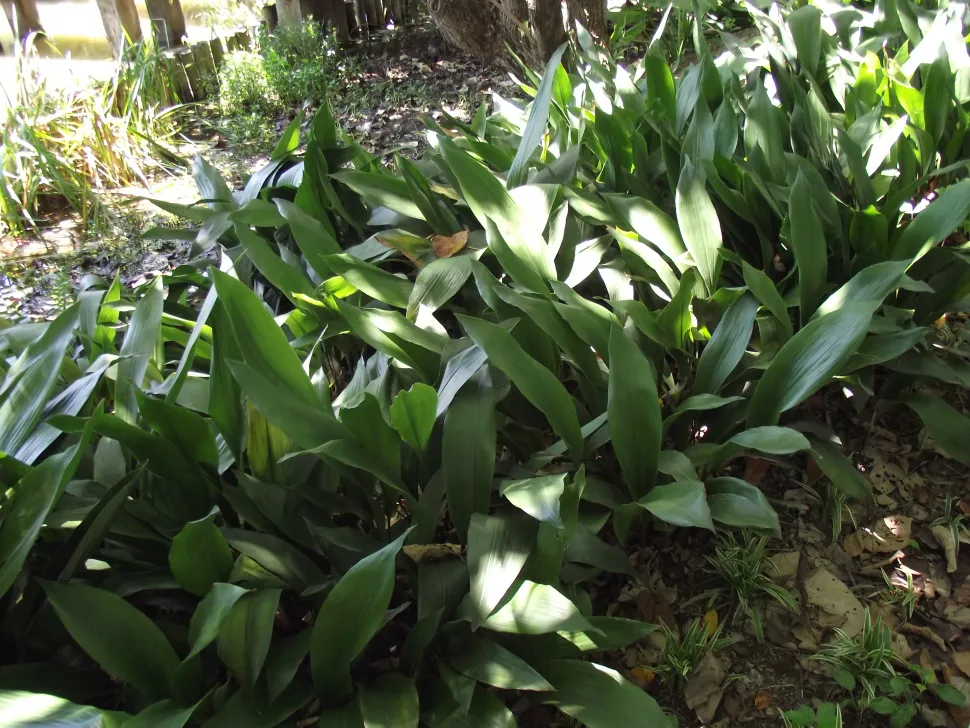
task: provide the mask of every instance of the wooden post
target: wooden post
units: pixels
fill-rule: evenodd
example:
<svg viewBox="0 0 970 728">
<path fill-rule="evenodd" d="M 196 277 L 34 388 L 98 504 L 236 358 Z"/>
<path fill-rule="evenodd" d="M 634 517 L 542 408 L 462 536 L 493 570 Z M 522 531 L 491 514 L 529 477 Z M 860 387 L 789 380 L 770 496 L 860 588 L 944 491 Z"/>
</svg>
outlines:
<svg viewBox="0 0 970 728">
<path fill-rule="evenodd" d="M 101 15 L 108 43 L 115 58 L 120 57 L 125 47 L 130 43 L 136 43 L 142 40 L 142 34 L 134 0 L 96 0 Z"/>
<path fill-rule="evenodd" d="M 279 21 L 277 5 L 273 4 L 263 6 L 261 10 L 262 21 L 266 29 L 267 33 L 272 33 L 277 27 Z"/>
<path fill-rule="evenodd" d="M 173 48 L 181 45 L 186 34 L 186 23 L 180 0 L 145 0 L 154 37 L 158 48 L 162 49 Z"/>
<path fill-rule="evenodd" d="M 191 46 L 193 62 L 199 71 L 201 91 L 205 98 L 207 98 L 216 92 L 218 84 L 216 70 L 210 47 L 207 42 L 201 42 Z M 196 95 L 198 99 L 198 89 Z"/>
<path fill-rule="evenodd" d="M 182 60 L 184 53 L 192 53 L 186 48 L 182 48 L 177 50 L 170 50 L 164 53 L 163 57 L 176 86 L 180 101 L 185 102 L 191 102 L 193 99 L 192 87 Z"/>
<path fill-rule="evenodd" d="M 218 70 L 221 66 L 223 62 L 225 53 L 221 38 L 217 37 L 208 41 L 215 68 Z"/>
<path fill-rule="evenodd" d="M 188 47 L 183 46 L 176 51 L 176 56 L 184 69 L 190 90 L 191 99 L 195 101 L 200 101 L 205 98 L 204 87 L 201 70 L 195 61 L 192 49 Z"/>
</svg>

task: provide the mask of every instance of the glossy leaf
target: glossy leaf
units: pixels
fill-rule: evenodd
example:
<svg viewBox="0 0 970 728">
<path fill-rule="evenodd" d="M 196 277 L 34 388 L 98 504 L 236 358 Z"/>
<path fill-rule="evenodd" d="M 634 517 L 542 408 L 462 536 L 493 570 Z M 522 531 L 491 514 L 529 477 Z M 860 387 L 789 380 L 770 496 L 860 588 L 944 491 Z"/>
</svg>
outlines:
<svg viewBox="0 0 970 728">
<path fill-rule="evenodd" d="M 662 427 L 660 408 L 653 367 L 637 347 L 618 327 L 613 327 L 610 337 L 610 366 L 607 410 L 613 444 L 630 492 L 636 498 L 650 490 L 655 480 L 658 456 L 661 447 Z"/>
<path fill-rule="evenodd" d="M 192 648 L 184 660 L 187 662 L 216 640 L 223 624 L 228 617 L 237 601 L 246 594 L 247 590 L 234 584 L 222 583 L 215 583 L 196 608 L 189 623 L 189 641 Z"/>
<path fill-rule="evenodd" d="M 475 513 L 471 515 L 468 533 L 468 549 L 467 558 L 470 580 L 469 611 L 473 629 L 477 628 L 492 612 L 506 594 L 527 561 L 535 540 L 535 524 L 531 521 Z"/>
<path fill-rule="evenodd" d="M 409 390 L 398 393 L 389 409 L 391 424 L 401 437 L 419 453 L 424 453 L 427 448 L 436 417 L 437 403 L 437 392 L 431 387 L 422 383 L 415 383 Z"/>
<path fill-rule="evenodd" d="M 790 239 L 799 274 L 799 303 L 800 319 L 803 325 L 809 320 L 824 296 L 827 283 L 827 260 L 828 248 L 819 217 L 814 208 L 811 189 L 805 177 L 800 173 L 791 189 L 789 205 Z"/>
<path fill-rule="evenodd" d="M 216 582 L 226 581 L 232 569 L 233 558 L 225 539 L 213 522 L 213 515 L 187 523 L 173 540 L 169 553 L 169 564 L 174 576 L 185 589 L 200 596 L 205 596 Z"/>
<path fill-rule="evenodd" d="M 217 640 L 218 653 L 221 660 L 242 683 L 250 688 L 254 686 L 261 672 L 269 651 L 281 590 L 277 589 L 261 589 L 247 594 L 238 599 L 220 628 Z"/>
<path fill-rule="evenodd" d="M 777 535 L 781 532 L 777 516 L 760 489 L 742 480 L 731 477 L 718 477 L 707 482 L 708 502 L 713 520 L 727 526 L 763 531 Z"/>
<path fill-rule="evenodd" d="M 704 528 L 713 531 L 714 527 L 704 485 L 698 481 L 691 480 L 656 486 L 647 495 L 636 502 L 662 521 L 679 526 Z"/>
<path fill-rule="evenodd" d="M 728 307 L 717 326 L 711 339 L 705 347 L 698 363 L 693 389 L 697 393 L 716 393 L 721 387 L 740 362 L 750 340 L 758 307 L 756 299 L 749 295 L 744 295 Z"/>
<path fill-rule="evenodd" d="M 508 690 L 523 690 L 546 691 L 554 688 L 524 660 L 495 642 L 477 637 L 472 637 L 462 645 L 460 652 L 448 662 L 453 668 L 465 676 L 487 685 Z"/>
<path fill-rule="evenodd" d="M 483 628 L 494 631 L 515 634 L 544 634 L 561 631 L 585 631 L 594 629 L 573 602 L 552 586 L 523 580 L 515 589 L 482 624 Z"/>
<path fill-rule="evenodd" d="M 509 188 L 518 187 L 525 179 L 529 162 L 535 150 L 539 147 L 546 132 L 547 123 L 554 90 L 557 71 L 560 69 L 560 62 L 567 45 L 563 44 L 553 52 L 549 59 L 530 112 L 529 118 L 518 145 L 515 157 L 507 175 Z"/>
<path fill-rule="evenodd" d="M 866 302 L 844 306 L 811 322 L 786 343 L 775 357 L 758 383 L 748 409 L 747 421 L 748 427 L 776 424 L 783 412 L 802 402 L 827 383 L 842 367 L 860 345 L 868 329 L 874 307 Z"/>
<path fill-rule="evenodd" d="M 714 291 L 720 268 L 720 257 L 718 252 L 722 245 L 721 230 L 716 211 L 706 190 L 703 171 L 688 159 L 682 168 L 676 191 L 676 203 L 677 219 L 685 244 L 695 263 L 708 291 Z"/>
<path fill-rule="evenodd" d="M 150 700 L 168 698 L 172 688 L 172 677 L 179 663 L 176 653 L 160 629 L 146 616 L 116 594 L 79 583 L 65 584 L 46 582 L 42 584 L 50 603 L 61 622 L 81 648 L 111 676 L 130 684 Z"/>
<path fill-rule="evenodd" d="M 406 533 L 378 551 L 360 560 L 340 579 L 319 609 L 314 625 L 310 653 L 312 675 L 315 687 L 331 701 L 338 702 L 348 697 L 352 691 L 350 665 L 380 628 L 393 591 L 395 571 L 394 562 L 406 537 Z"/>
</svg>

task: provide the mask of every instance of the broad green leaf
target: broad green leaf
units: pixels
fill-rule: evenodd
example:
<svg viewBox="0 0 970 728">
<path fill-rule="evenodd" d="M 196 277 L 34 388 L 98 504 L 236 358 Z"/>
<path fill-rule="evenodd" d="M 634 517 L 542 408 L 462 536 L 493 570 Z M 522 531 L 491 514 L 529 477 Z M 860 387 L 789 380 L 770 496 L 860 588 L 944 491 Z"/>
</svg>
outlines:
<svg viewBox="0 0 970 728">
<path fill-rule="evenodd" d="M 59 453 L 50 456 L 23 476 L 13 491 L 13 501 L 4 506 L 4 518 L 0 526 L 0 596 L 6 594 L 18 576 L 50 512 L 58 502 L 68 483 L 72 479 L 81 459 L 87 439 L 86 434 L 81 442 Z"/>
<path fill-rule="evenodd" d="M 567 45 L 563 43 L 552 55 L 549 59 L 530 112 L 526 127 L 518 144 L 517 152 L 507 176 L 509 188 L 517 187 L 525 180 L 529 162 L 534 152 L 540 145 L 545 134 L 557 73 L 560 68 L 560 62 Z"/>
<path fill-rule="evenodd" d="M 41 336 L 30 344 L 7 372 L 0 387 L 0 452 L 14 454 L 28 438 L 40 421 L 59 377 L 63 357 L 68 344 L 73 337 L 75 327 L 78 323 L 79 307 L 75 304 L 63 312 L 49 325 Z"/>
<path fill-rule="evenodd" d="M 185 707 L 172 700 L 164 700 L 151 705 L 129 720 L 125 721 L 124 725 L 128 728 L 182 728 L 189 721 L 197 706 Z"/>
<path fill-rule="evenodd" d="M 461 645 L 461 649 L 449 662 L 450 666 L 465 676 L 487 685 L 508 690 L 548 691 L 554 688 L 523 659 L 493 641 L 473 636 Z"/>
<path fill-rule="evenodd" d="M 580 462 L 583 454 L 583 440 L 576 410 L 565 388 L 555 375 L 526 353 L 506 329 L 498 325 L 467 316 L 457 315 L 458 320 L 474 342 L 486 352 L 490 363 L 507 374 L 518 390 L 547 417 L 554 431 L 566 442 L 575 461 Z"/>
<path fill-rule="evenodd" d="M 232 192 L 219 172 L 199 154 L 192 161 L 192 174 L 202 200 L 209 204 L 209 208 L 220 209 L 228 206 L 233 208 L 235 204 Z"/>
<path fill-rule="evenodd" d="M 698 363 L 694 382 L 693 391 L 699 393 L 717 393 L 741 360 L 750 339 L 758 306 L 756 299 L 749 295 L 744 295 L 728 307 L 718 324 L 711 339 L 705 347 Z"/>
<path fill-rule="evenodd" d="M 196 608 L 189 623 L 189 641 L 191 649 L 184 662 L 188 662 L 193 657 L 215 641 L 223 624 L 228 617 L 237 601 L 246 594 L 247 590 L 234 584 L 222 583 L 215 583 Z"/>
<path fill-rule="evenodd" d="M 473 513 L 469 522 L 467 560 L 470 579 L 469 608 L 473 630 L 482 624 L 503 598 L 527 561 L 535 540 L 536 527 L 533 521 Z"/>
<path fill-rule="evenodd" d="M 651 202 L 641 197 L 609 194 L 605 197 L 616 211 L 624 228 L 633 230 L 641 237 L 654 245 L 683 270 L 683 261 L 686 256 L 687 249 L 676 221 Z M 567 286 L 571 283 L 567 280 Z"/>
<path fill-rule="evenodd" d="M 474 513 L 487 514 L 489 510 L 496 454 L 497 434 L 495 411 L 495 394 L 487 367 L 482 367 L 459 389 L 445 415 L 442 434 L 442 466 L 449 511 L 460 540 L 466 544 L 470 518 Z"/>
<path fill-rule="evenodd" d="M 469 255 L 459 255 L 436 259 L 419 271 L 407 305 L 407 316 L 413 320 L 422 309 L 432 313 L 443 307 L 465 284 L 472 272 L 472 268 L 475 258 Z"/>
<path fill-rule="evenodd" d="M 314 392 L 309 399 L 299 398 L 296 392 L 283 386 L 278 380 L 266 378 L 246 363 L 234 361 L 229 363 L 229 367 L 242 392 L 263 417 L 293 440 L 299 447 L 310 450 L 330 441 L 347 436 L 347 431 L 333 416 L 331 410 L 320 403 Z"/>
<path fill-rule="evenodd" d="M 647 103 L 649 108 L 657 109 L 672 129 L 677 121 L 677 101 L 673 76 L 662 54 L 656 52 L 646 53 L 643 59 L 647 84 Z"/>
<path fill-rule="evenodd" d="M 264 666 L 269 692 L 268 697 L 271 702 L 276 700 L 294 681 L 299 669 L 309 653 L 312 636 L 312 629 L 304 629 L 296 634 L 277 641 L 272 644 Z"/>
<path fill-rule="evenodd" d="M 707 481 L 706 486 L 708 497 L 708 503 L 713 520 L 724 525 L 739 528 L 747 528 L 770 533 L 777 535 L 781 532 L 777 516 L 760 489 L 740 479 L 731 477 L 720 477 Z"/>
<path fill-rule="evenodd" d="M 659 728 L 668 728 L 671 724 L 655 700 L 643 690 L 623 678 L 619 672 L 597 664 L 575 660 L 551 660 L 539 666 L 540 672 L 557 690 L 546 700 L 568 715 L 590 728 L 628 728 L 632 726 L 649 726 Z"/>
<path fill-rule="evenodd" d="M 886 296 L 898 287 L 911 261 L 884 261 L 862 269 L 825 300 L 815 314 L 816 318 L 838 310 L 849 304 L 870 301 L 876 304 L 881 303 Z"/>
<path fill-rule="evenodd" d="M 567 561 L 583 564 L 612 573 L 626 574 L 635 578 L 636 573 L 625 551 L 618 546 L 605 542 L 589 529 L 581 526 L 575 530 L 569 539 L 565 555 Z"/>
<path fill-rule="evenodd" d="M 371 207 L 384 207 L 416 220 L 424 220 L 423 212 L 413 203 L 406 181 L 388 173 L 376 173 L 353 170 L 344 170 L 331 174 L 332 178 L 346 185 L 359 194 Z"/>
<path fill-rule="evenodd" d="M 385 354 L 413 368 L 428 382 L 436 380 L 440 365 L 440 355 L 447 338 L 420 328 L 408 320 L 399 312 L 372 308 L 359 308 L 341 300 L 338 304 L 338 311 L 347 321 L 352 331 L 366 343 Z"/>
<path fill-rule="evenodd" d="M 379 460 L 382 468 L 394 475 L 399 474 L 401 469 L 401 436 L 385 419 L 378 398 L 366 390 L 363 396 L 340 408 L 340 421 L 353 435 L 361 447 Z M 398 418 L 406 415 L 398 409 Z M 425 387 L 428 385 L 416 384 L 415 387 Z"/>
<path fill-rule="evenodd" d="M 163 304 L 162 289 L 162 277 L 157 277 L 152 283 L 149 290 L 136 306 L 129 322 L 120 353 L 121 358 L 118 365 L 115 394 L 115 414 L 129 424 L 135 424 L 137 417 L 136 390 L 141 389 L 150 361 L 155 354 L 159 342 Z"/>
<path fill-rule="evenodd" d="M 185 407 L 136 392 L 136 399 L 143 422 L 174 445 L 190 460 L 201 463 L 208 463 L 215 466 L 219 463 L 218 447 L 208 423 L 202 416 Z"/>
<path fill-rule="evenodd" d="M 500 495 L 506 498 L 514 505 L 540 522 L 548 523 L 558 528 L 564 528 L 560 515 L 560 500 L 565 489 L 566 472 L 515 481 L 503 481 L 500 487 Z"/>
<path fill-rule="evenodd" d="M 409 280 L 387 272 L 375 265 L 355 258 L 347 254 L 325 256 L 324 261 L 331 270 L 356 288 L 379 301 L 398 308 L 407 308 L 414 286 Z"/>
<path fill-rule="evenodd" d="M 301 591 L 309 587 L 322 584 L 327 581 L 326 576 L 314 562 L 300 550 L 289 542 L 267 533 L 231 528 L 224 528 L 221 533 L 232 547 L 255 561 L 265 569 L 279 577 L 292 587 Z"/>
<path fill-rule="evenodd" d="M 351 664 L 381 627 L 393 591 L 395 576 L 395 560 L 407 534 L 401 536 L 378 551 L 362 559 L 340 579 L 319 609 L 314 625 L 310 653 L 312 675 L 315 688 L 330 701 L 338 702 L 347 698 L 353 691 L 350 674 Z"/>
<path fill-rule="evenodd" d="M 106 712 L 91 706 L 75 704 L 61 697 L 47 694 L 12 690 L 0 690 L 0 724 L 11 727 L 28 728 L 119 728 L 132 720 L 125 714 Z"/>
<path fill-rule="evenodd" d="M 799 271 L 799 283 L 800 319 L 803 325 L 809 320 L 824 296 L 827 284 L 827 256 L 828 248 L 819 217 L 812 202 L 811 188 L 803 175 L 799 173 L 791 190 L 789 201 L 790 240 Z"/>
<path fill-rule="evenodd" d="M 172 541 L 172 545 L 168 553 L 168 563 L 176 580 L 188 591 L 204 597 L 217 581 L 226 581 L 232 569 L 233 558 L 227 543 L 213 521 L 213 516 L 207 516 L 196 521 L 189 521 Z"/>
<path fill-rule="evenodd" d="M 286 127 L 282 133 L 276 146 L 270 154 L 270 160 L 276 160 L 286 158 L 290 153 L 295 151 L 300 146 L 300 130 L 304 115 L 301 111 Z"/>
<path fill-rule="evenodd" d="M 609 345 L 610 361 L 607 411 L 613 445 L 629 489 L 634 498 L 642 496 L 653 486 L 656 476 L 657 460 L 661 446 L 662 432 L 661 414 L 653 367 L 634 343 L 627 338 L 621 329 L 614 327 L 611 332 Z"/>
<path fill-rule="evenodd" d="M 698 481 L 693 480 L 656 486 L 645 496 L 636 502 L 662 521 L 680 526 L 705 528 L 712 531 L 714 530 L 704 485 Z"/>
<path fill-rule="evenodd" d="M 131 685 L 150 700 L 159 700 L 168 697 L 172 689 L 172 675 L 180 663 L 177 655 L 162 631 L 146 616 L 116 594 L 79 583 L 67 584 L 44 582 L 43 587 L 50 603 L 61 622 L 80 647 L 111 676 Z"/>
<path fill-rule="evenodd" d="M 688 159 L 682 168 L 677 186 L 675 199 L 677 218 L 685 244 L 695 263 L 708 291 L 713 293 L 719 274 L 721 259 L 718 252 L 722 245 L 721 230 L 716 211 L 707 192 L 702 169 L 693 165 Z"/>
<path fill-rule="evenodd" d="M 748 408 L 747 423 L 749 427 L 776 424 L 783 412 L 799 404 L 829 382 L 858 348 L 866 334 L 874 307 L 868 303 L 853 303 L 812 321 L 787 342 L 775 357 L 758 383 Z"/>
<path fill-rule="evenodd" d="M 615 650 L 624 649 L 659 628 L 655 625 L 647 624 L 641 621 L 616 617 L 589 617 L 590 623 L 597 631 L 579 632 L 560 632 L 559 635 L 566 639 L 582 651 Z"/>
<path fill-rule="evenodd" d="M 970 418 L 953 408 L 938 397 L 924 394 L 908 394 L 899 398 L 899 401 L 908 406 L 918 414 L 933 441 L 947 456 L 964 464 L 970 464 L 970 450 L 966 449 L 970 439 Z"/>
<path fill-rule="evenodd" d="M 237 236 L 253 264 L 266 279 L 295 305 L 299 305 L 301 301 L 300 296 L 312 296 L 314 291 L 311 283 L 301 270 L 283 259 L 275 252 L 267 241 L 246 226 L 236 223 L 234 227 Z"/>
<path fill-rule="evenodd" d="M 459 225 L 454 215 L 446 205 L 440 205 L 426 178 L 414 163 L 403 157 L 395 156 L 395 164 L 408 187 L 413 202 L 421 211 L 425 219 L 435 232 L 440 235 L 449 236 L 459 231 Z"/>
<path fill-rule="evenodd" d="M 818 8 L 812 5 L 807 5 L 789 13 L 786 20 L 794 41 L 798 62 L 809 74 L 814 76 L 817 71 L 820 58 L 822 41 L 821 16 L 822 14 Z"/>
<path fill-rule="evenodd" d="M 963 180 L 946 188 L 904 228 L 892 248 L 892 257 L 896 260 L 911 260 L 922 255 L 945 239 L 965 221 L 970 211 L 970 180 Z"/>
<path fill-rule="evenodd" d="M 787 306 L 771 279 L 762 271 L 751 266 L 747 262 L 742 261 L 743 276 L 745 284 L 763 306 L 768 309 L 781 324 L 786 334 L 786 339 L 791 337 L 793 332 L 792 323 L 787 311 Z"/>
<path fill-rule="evenodd" d="M 261 672 L 270 648 L 276 614 L 281 593 L 281 589 L 262 589 L 245 594 L 236 601 L 227 617 L 223 622 L 217 638 L 217 646 L 219 657 L 232 673 L 245 685 L 252 688 Z"/>
<path fill-rule="evenodd" d="M 546 282 L 556 278 L 554 262 L 540 230 L 536 226 L 531 216 L 521 211 L 508 192 L 489 170 L 459 149 L 449 140 L 441 140 L 440 149 L 445 161 L 458 181 L 465 199 L 481 224 L 488 229 L 487 221 L 492 220 L 502 240 L 517 261 L 521 263 L 516 272 L 508 271 L 518 283 L 535 292 L 546 291 Z M 494 244 L 490 238 L 490 248 Z"/>
<path fill-rule="evenodd" d="M 745 400 L 743 396 L 739 396 L 723 397 L 715 395 L 705 394 L 697 394 L 689 397 L 678 405 L 675 411 L 676 414 L 692 411 L 707 411 L 720 408 L 732 403 Z"/>
<path fill-rule="evenodd" d="M 810 444 L 806 437 L 799 432 L 790 428 L 774 426 L 762 426 L 745 430 L 735 435 L 726 443 L 725 447 L 733 446 L 775 455 L 785 455 L 810 449 Z"/>
<path fill-rule="evenodd" d="M 287 390 L 292 397 L 308 404 L 318 401 L 317 397 L 298 355 L 291 347 L 284 333 L 256 295 L 244 284 L 220 271 L 210 268 L 210 275 L 214 281 L 220 302 L 224 308 L 245 363 L 259 376 Z"/>
<path fill-rule="evenodd" d="M 383 674 L 370 683 L 362 684 L 358 699 L 364 728 L 418 728 L 420 714 L 419 697 L 414 681 L 397 672 Z"/>
<path fill-rule="evenodd" d="M 523 581 L 515 589 L 481 625 L 487 630 L 515 634 L 544 634 L 561 631 L 587 631 L 595 629 L 572 602 L 551 585 Z"/>
<path fill-rule="evenodd" d="M 406 442 L 419 453 L 425 453 L 435 423 L 437 406 L 437 392 L 431 387 L 420 382 L 413 385 L 410 390 L 399 392 L 389 409 L 391 424 Z"/>
<path fill-rule="evenodd" d="M 281 198 L 277 198 L 273 200 L 279 212 L 289 225 L 291 234 L 297 246 L 303 254 L 312 269 L 322 278 L 328 278 L 332 273 L 326 261 L 326 256 L 340 254 L 342 250 L 330 231 L 319 221 L 303 211 L 293 203 Z"/>
<path fill-rule="evenodd" d="M 844 455 L 840 446 L 833 443 L 819 440 L 813 440 L 811 454 L 819 468 L 830 481 L 834 487 L 850 496 L 860 499 L 867 499 L 870 495 L 869 486 L 867 480 L 853 464 Z"/>
</svg>

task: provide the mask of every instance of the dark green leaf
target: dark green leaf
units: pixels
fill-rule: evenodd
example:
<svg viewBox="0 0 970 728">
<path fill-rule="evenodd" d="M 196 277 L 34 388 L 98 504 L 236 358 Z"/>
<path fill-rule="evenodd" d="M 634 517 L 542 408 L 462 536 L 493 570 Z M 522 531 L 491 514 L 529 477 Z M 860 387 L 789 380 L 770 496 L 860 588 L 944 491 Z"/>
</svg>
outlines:
<svg viewBox="0 0 970 728">
<path fill-rule="evenodd" d="M 682 168 L 676 190 L 676 203 L 677 219 L 685 244 L 695 263 L 708 291 L 713 293 L 719 273 L 721 259 L 718 252 L 722 245 L 721 230 L 716 211 L 707 192 L 702 169 L 693 165 L 688 159 Z"/>
<path fill-rule="evenodd" d="M 789 208 L 790 240 L 799 271 L 799 283 L 800 319 L 803 325 L 809 320 L 825 294 L 827 283 L 827 256 L 828 248 L 819 217 L 812 203 L 811 188 L 803 175 L 799 173 L 790 193 Z"/>
<path fill-rule="evenodd" d="M 711 518 L 711 513 L 707 500 L 707 494 L 702 483 L 693 480 L 656 486 L 644 497 L 636 503 L 661 520 L 679 526 L 705 528 L 713 532 L 714 528 Z"/>
<path fill-rule="evenodd" d="M 463 644 L 459 653 L 449 663 L 453 668 L 464 675 L 477 681 L 495 687 L 510 690 L 523 690 L 544 691 L 554 689 L 545 679 L 518 656 L 492 641 L 473 636 Z"/>
<path fill-rule="evenodd" d="M 172 676 L 179 664 L 179 660 L 174 650 L 160 629 L 145 615 L 113 593 L 81 584 L 59 584 L 45 581 L 43 586 L 52 607 L 64 626 L 81 648 L 111 676 L 130 684 L 149 699 L 158 700 L 168 697 L 172 689 Z"/>
<path fill-rule="evenodd" d="M 213 521 L 214 516 L 207 517 L 187 523 L 179 534 L 173 539 L 169 554 L 169 565 L 175 578 L 186 590 L 200 596 L 206 595 L 215 582 L 226 581 L 232 569 L 233 559 L 228 545 Z"/>
<path fill-rule="evenodd" d="M 515 158 L 507 176 L 509 188 L 518 187 L 525 179 L 529 162 L 534 151 L 539 147 L 546 132 L 548 117 L 557 74 L 560 69 L 560 62 L 567 45 L 563 44 L 553 53 L 549 59 L 530 112 L 529 118 L 518 147 Z"/>
<path fill-rule="evenodd" d="M 628 339 L 620 328 L 613 327 L 609 343 L 610 357 L 608 400 L 608 416 L 613 444 L 630 492 L 636 498 L 646 493 L 652 486 L 656 478 L 657 460 L 661 446 L 662 430 L 661 414 L 653 367 L 633 342 Z"/>
<path fill-rule="evenodd" d="M 777 515 L 759 489 L 739 479 L 730 477 L 718 477 L 707 482 L 708 502 L 713 520 L 725 525 L 740 528 L 748 528 L 771 533 L 777 535 L 780 531 Z"/>
<path fill-rule="evenodd" d="M 310 654 L 314 686 L 331 701 L 338 702 L 349 697 L 352 691 L 350 665 L 381 627 L 393 591 L 395 575 L 394 562 L 407 534 L 406 532 L 397 539 L 373 554 L 363 558 L 342 577 L 327 597 L 318 613 L 314 624 Z"/>
<path fill-rule="evenodd" d="M 246 686 L 253 687 L 261 672 L 269 651 L 281 589 L 262 589 L 244 595 L 235 602 L 228 616 L 223 622 L 217 638 L 218 656 L 234 675 Z"/>
<path fill-rule="evenodd" d="M 191 649 L 184 662 L 188 662 L 193 657 L 198 654 L 218 637 L 220 629 L 232 610 L 236 602 L 247 592 L 244 588 L 229 583 L 215 583 L 197 607 L 189 623 L 189 641 Z"/>
<path fill-rule="evenodd" d="M 970 441 L 970 418 L 954 409 L 938 397 L 924 394 L 907 394 L 898 400 L 912 409 L 920 416 L 925 428 L 935 444 L 950 457 L 964 464 L 970 464 L 970 449 L 965 449 Z"/>
<path fill-rule="evenodd" d="M 741 360 L 750 339 L 758 306 L 756 299 L 749 295 L 744 295 L 727 308 L 717 326 L 711 339 L 705 347 L 698 363 L 693 389 L 697 393 L 716 393 L 721 387 Z"/>
</svg>

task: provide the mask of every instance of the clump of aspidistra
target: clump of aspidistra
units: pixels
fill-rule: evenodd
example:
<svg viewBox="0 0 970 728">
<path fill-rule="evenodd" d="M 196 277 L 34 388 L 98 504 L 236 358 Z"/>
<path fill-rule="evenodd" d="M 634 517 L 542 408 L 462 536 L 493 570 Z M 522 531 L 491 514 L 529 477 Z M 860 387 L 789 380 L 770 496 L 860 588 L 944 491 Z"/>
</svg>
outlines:
<svg viewBox="0 0 970 728">
<path fill-rule="evenodd" d="M 196 163 L 202 204 L 164 207 L 196 222 L 192 262 L 134 293 L 113 284 L 94 286 L 52 324 L 0 330 L 6 369 L 0 391 L 0 473 L 10 490 L 0 527 L 4 660 L 0 683 L 19 707 L 37 691 L 54 694 L 62 711 L 121 710 L 153 722 L 275 725 L 291 719 L 369 724 L 392 709 L 395 725 L 513 724 L 511 690 L 531 704 L 547 702 L 591 725 L 667 721 L 654 701 L 612 669 L 600 653 L 632 644 L 652 628 L 637 621 L 597 615 L 586 581 L 604 572 L 637 578 L 621 544 L 656 520 L 674 526 L 779 532 L 779 519 L 759 487 L 725 474 L 729 461 L 752 450 L 776 458 L 812 458 L 837 489 L 864 498 L 867 486 L 826 426 L 792 418 L 791 411 L 835 378 L 858 394 L 900 394 L 901 378 L 874 376 L 874 368 L 962 383 L 967 370 L 957 351 L 932 352 L 933 321 L 962 305 L 966 262 L 949 243 L 970 209 L 970 182 L 959 181 L 966 123 L 963 55 L 941 61 L 928 50 L 964 34 L 961 18 L 942 9 L 932 37 L 905 40 L 907 3 L 895 17 L 837 16 L 832 37 L 814 7 L 755 16 L 764 39 L 717 64 L 699 37 L 697 63 L 678 82 L 655 53 L 624 69 L 580 35 L 569 72 L 557 53 L 534 84 L 531 108 L 502 99 L 469 122 L 429 123 L 430 149 L 420 162 L 399 161 L 392 171 L 340 137 L 326 107 L 315 117 L 302 155 L 299 120 L 287 128 L 268 165 L 235 194 L 209 165 Z M 903 394 L 945 450 L 963 416 L 932 397 Z"/>
</svg>

